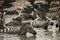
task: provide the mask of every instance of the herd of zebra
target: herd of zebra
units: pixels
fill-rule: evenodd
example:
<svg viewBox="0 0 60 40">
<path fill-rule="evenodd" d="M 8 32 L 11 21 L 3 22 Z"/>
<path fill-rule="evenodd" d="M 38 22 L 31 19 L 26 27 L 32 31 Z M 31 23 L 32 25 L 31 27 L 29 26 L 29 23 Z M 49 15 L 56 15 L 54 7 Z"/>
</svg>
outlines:
<svg viewBox="0 0 60 40">
<path fill-rule="evenodd" d="M 16 14 L 17 13 L 18 14 L 17 17 L 16 17 L 11 20 L 13 21 L 6 24 L 2 25 L 1 24 L 3 24 L 4 17 L 0 17 L 2 18 L 3 18 L 3 19 L 0 24 L 0 26 L 1 26 L 0 29 L 3 29 L 3 32 L 5 32 L 9 34 L 15 34 L 22 35 L 26 35 L 27 32 L 32 33 L 34 35 L 38 34 L 37 33 L 33 28 L 34 27 L 41 27 L 47 31 L 54 31 L 52 32 L 60 31 L 60 21 L 58 20 L 52 20 L 52 16 L 50 19 L 47 15 L 46 17 L 46 13 L 48 13 L 49 4 L 48 6 L 47 2 L 44 1 L 36 2 L 35 3 L 30 1 L 31 3 L 31 4 L 28 2 L 25 3 L 27 4 L 23 7 L 19 6 L 20 7 L 15 10 L 11 11 L 5 11 L 4 9 L 4 13 L 1 15 L 3 16 L 7 14 Z M 2 10 L 1 12 L 3 12 Z M 56 30 L 55 31 L 55 29 L 56 29 Z"/>
</svg>

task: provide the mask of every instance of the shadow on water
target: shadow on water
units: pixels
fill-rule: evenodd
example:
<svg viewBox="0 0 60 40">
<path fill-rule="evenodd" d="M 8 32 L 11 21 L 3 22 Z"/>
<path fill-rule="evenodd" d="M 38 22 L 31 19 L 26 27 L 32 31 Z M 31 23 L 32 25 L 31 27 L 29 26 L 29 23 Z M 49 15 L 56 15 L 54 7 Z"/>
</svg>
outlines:
<svg viewBox="0 0 60 40">
<path fill-rule="evenodd" d="M 21 35 L 20 40 L 36 40 L 36 36 L 32 36 L 28 37 L 26 36 L 22 36 Z"/>
<path fill-rule="evenodd" d="M 0 40 L 3 40 L 5 38 L 2 36 L 0 36 Z"/>
<path fill-rule="evenodd" d="M 27 35 L 20 36 L 18 35 L 19 36 L 15 35 L 11 35 L 7 34 L 9 35 L 6 34 L 4 38 L 4 40 L 36 40 L 36 36 L 31 36 L 27 37 Z"/>
</svg>

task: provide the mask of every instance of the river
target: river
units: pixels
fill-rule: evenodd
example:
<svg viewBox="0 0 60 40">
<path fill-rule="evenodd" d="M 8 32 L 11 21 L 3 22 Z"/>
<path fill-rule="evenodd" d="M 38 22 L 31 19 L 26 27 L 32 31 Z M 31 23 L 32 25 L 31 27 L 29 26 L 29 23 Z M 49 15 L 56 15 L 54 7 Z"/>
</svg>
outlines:
<svg viewBox="0 0 60 40">
<path fill-rule="evenodd" d="M 7 34 L 6 33 L 2 34 L 4 33 L 0 34 L 0 40 L 60 40 L 60 33 L 47 32 L 43 31 L 45 30 L 41 28 L 34 28 L 34 29 L 37 33 L 37 35 L 35 36 L 31 35 L 33 34 L 28 33 L 24 36 L 20 36 L 15 34 L 11 35 L 13 34 Z M 5 18 L 5 23 L 7 23 L 11 21 L 13 20 L 10 20 L 18 15 L 6 15 Z"/>
<path fill-rule="evenodd" d="M 12 34 L 0 34 L 0 40 L 60 40 L 60 34 L 58 33 L 56 35 L 55 33 L 44 32 L 44 30 L 40 28 L 34 28 L 36 31 L 37 32 L 37 35 L 35 36 L 32 35 L 32 34 L 28 33 L 25 36 L 20 36 L 15 34 L 13 35 Z M 55 35 L 54 34 L 55 34 Z M 53 35 L 54 35 L 54 36 Z"/>
</svg>

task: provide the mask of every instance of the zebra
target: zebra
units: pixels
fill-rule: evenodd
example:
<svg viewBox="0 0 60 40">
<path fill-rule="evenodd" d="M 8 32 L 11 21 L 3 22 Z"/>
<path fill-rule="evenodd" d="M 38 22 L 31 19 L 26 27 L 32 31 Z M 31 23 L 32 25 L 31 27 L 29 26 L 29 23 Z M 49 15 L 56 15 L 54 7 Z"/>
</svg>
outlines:
<svg viewBox="0 0 60 40">
<path fill-rule="evenodd" d="M 52 20 L 52 18 L 46 17 L 49 21 L 44 27 L 46 28 L 43 28 L 49 31 L 55 32 L 59 30 L 58 20 Z"/>
<path fill-rule="evenodd" d="M 28 32 L 34 35 L 38 34 L 36 32 L 32 27 L 30 23 L 22 23 L 21 26 L 11 26 L 13 25 L 9 26 L 7 24 L 6 29 L 6 33 L 11 34 L 15 34 L 22 35 L 26 35 L 27 33 Z"/>
</svg>

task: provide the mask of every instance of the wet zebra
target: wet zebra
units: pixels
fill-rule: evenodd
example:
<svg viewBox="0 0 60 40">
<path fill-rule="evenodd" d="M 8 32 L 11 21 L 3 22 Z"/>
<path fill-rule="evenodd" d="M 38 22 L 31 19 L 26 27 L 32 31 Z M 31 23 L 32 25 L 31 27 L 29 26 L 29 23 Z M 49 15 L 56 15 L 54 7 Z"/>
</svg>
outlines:
<svg viewBox="0 0 60 40">
<path fill-rule="evenodd" d="M 22 35 L 26 35 L 27 32 L 32 33 L 30 34 L 36 35 L 37 34 L 35 30 L 34 30 L 30 24 L 31 23 L 24 23 L 20 26 L 6 26 L 6 33 L 11 34 L 15 34 Z"/>
</svg>

